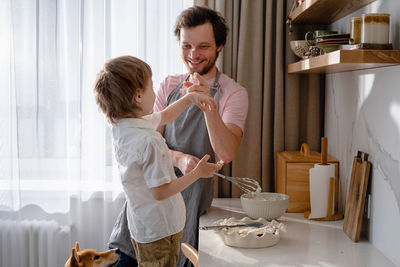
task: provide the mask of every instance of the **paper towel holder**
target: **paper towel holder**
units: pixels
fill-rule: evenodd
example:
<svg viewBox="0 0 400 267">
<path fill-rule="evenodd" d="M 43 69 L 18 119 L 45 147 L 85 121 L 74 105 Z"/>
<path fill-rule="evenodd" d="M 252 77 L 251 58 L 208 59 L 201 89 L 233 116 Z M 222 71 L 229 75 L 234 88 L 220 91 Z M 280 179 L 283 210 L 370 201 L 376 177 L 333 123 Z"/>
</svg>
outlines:
<svg viewBox="0 0 400 267">
<path fill-rule="evenodd" d="M 326 217 L 317 218 L 313 218 L 310 220 L 323 221 L 333 221 L 340 220 L 343 218 L 343 214 L 336 211 L 337 207 L 333 204 L 336 186 L 337 182 L 337 178 L 333 177 L 330 177 L 329 186 L 328 205 L 327 213 Z M 311 211 L 309 210 L 308 210 L 304 212 L 304 217 L 307 218 L 310 216 Z M 332 213 L 332 206 L 334 210 Z"/>
<path fill-rule="evenodd" d="M 330 177 L 329 180 L 329 187 L 327 212 L 326 217 L 316 218 L 311 218 L 312 220 L 327 221 L 331 221 L 340 220 L 343 218 L 343 214 L 342 214 L 337 211 L 338 207 L 337 208 L 334 202 L 334 196 L 337 196 L 336 191 L 338 187 L 338 178 L 336 177 Z M 328 141 L 326 137 L 322 137 L 321 140 L 321 165 L 327 165 L 327 155 Z M 305 210 L 304 215 L 305 218 L 309 218 L 311 211 L 306 211 Z"/>
</svg>

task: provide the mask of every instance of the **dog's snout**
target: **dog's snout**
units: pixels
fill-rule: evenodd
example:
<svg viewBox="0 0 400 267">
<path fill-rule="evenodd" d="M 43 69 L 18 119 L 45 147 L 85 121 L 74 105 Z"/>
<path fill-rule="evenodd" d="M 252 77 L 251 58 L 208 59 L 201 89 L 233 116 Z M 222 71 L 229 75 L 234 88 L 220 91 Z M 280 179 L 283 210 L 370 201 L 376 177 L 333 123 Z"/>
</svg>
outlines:
<svg viewBox="0 0 400 267">
<path fill-rule="evenodd" d="M 117 248 L 115 252 L 117 253 L 115 254 L 120 254 L 120 249 Z"/>
</svg>

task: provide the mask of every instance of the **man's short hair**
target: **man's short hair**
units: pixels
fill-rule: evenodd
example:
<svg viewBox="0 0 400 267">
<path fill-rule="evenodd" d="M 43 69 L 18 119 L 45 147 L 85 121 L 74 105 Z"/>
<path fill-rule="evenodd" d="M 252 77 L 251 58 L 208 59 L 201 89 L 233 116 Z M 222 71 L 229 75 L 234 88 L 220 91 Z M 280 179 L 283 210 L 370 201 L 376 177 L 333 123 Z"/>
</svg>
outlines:
<svg viewBox="0 0 400 267">
<path fill-rule="evenodd" d="M 110 123 L 114 124 L 118 119 L 130 117 L 137 117 L 137 111 L 141 110 L 140 107 L 135 104 L 134 97 L 137 89 L 144 89 L 147 81 L 151 79 L 152 73 L 150 66 L 143 61 L 135 57 L 129 56 L 121 56 L 107 61 L 97 75 L 93 88 L 96 102 L 100 109 L 105 115 Z"/>
<path fill-rule="evenodd" d="M 210 22 L 213 28 L 213 31 L 216 44 L 217 47 L 222 45 L 223 46 L 225 45 L 228 31 L 225 20 L 219 13 L 213 10 L 206 7 L 198 6 L 194 6 L 181 12 L 177 19 L 174 30 L 174 34 L 180 42 L 180 32 L 182 28 L 188 28 L 198 26 Z"/>
</svg>

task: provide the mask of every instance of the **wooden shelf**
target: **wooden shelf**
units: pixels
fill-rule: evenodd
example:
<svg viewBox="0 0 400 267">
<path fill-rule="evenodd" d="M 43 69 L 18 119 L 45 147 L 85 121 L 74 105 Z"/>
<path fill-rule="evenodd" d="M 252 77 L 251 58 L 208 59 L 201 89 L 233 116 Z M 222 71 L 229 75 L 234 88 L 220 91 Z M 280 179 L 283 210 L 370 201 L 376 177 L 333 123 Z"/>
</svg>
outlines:
<svg viewBox="0 0 400 267">
<path fill-rule="evenodd" d="M 360 49 L 356 50 L 338 50 L 327 54 L 296 62 L 288 65 L 287 68 L 288 73 L 332 73 L 350 71 L 374 68 L 396 65 L 400 65 L 400 50 L 375 50 Z M 352 13 L 376 0 L 305 0 L 301 5 L 293 10 L 290 15 L 293 23 L 314 24 L 329 24 Z"/>
<path fill-rule="evenodd" d="M 289 16 L 291 17 L 293 23 L 314 24 L 329 24 L 352 13 L 357 10 L 364 6 L 377 0 L 305 0 L 299 7 L 295 8 Z"/>
<path fill-rule="evenodd" d="M 297 74 L 308 73 L 306 74 L 315 73 L 331 73 L 351 71 L 396 65 L 400 65 L 400 50 L 360 50 L 337 50 L 327 54 L 299 61 L 288 65 L 287 68 L 287 72 L 292 74 L 297 73 Z"/>
</svg>

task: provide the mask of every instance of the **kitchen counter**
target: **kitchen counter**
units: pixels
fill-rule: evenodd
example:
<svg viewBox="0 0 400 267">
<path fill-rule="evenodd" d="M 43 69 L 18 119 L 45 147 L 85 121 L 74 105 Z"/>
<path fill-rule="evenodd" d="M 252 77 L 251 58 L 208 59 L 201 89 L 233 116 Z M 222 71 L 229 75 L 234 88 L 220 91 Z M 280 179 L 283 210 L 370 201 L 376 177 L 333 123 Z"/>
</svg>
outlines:
<svg viewBox="0 0 400 267">
<path fill-rule="evenodd" d="M 342 230 L 343 221 L 321 222 L 304 219 L 303 213 L 287 213 L 278 220 L 286 225 L 287 231 L 282 237 L 278 244 L 272 247 L 253 249 L 238 248 L 226 246 L 218 235 L 213 231 L 199 230 L 199 267 L 246 266 L 324 266 L 328 267 L 345 266 L 349 266 L 353 267 L 360 266 L 394 266 L 394 264 L 369 242 L 366 240 L 361 240 L 355 244 Z M 205 215 L 200 216 L 200 226 L 210 225 L 218 219 L 231 217 L 242 218 L 246 216 L 241 206 L 240 199 L 214 199 L 212 205 Z"/>
</svg>

